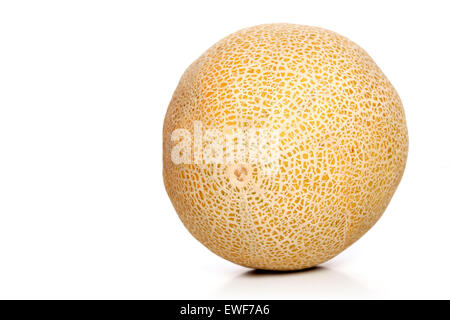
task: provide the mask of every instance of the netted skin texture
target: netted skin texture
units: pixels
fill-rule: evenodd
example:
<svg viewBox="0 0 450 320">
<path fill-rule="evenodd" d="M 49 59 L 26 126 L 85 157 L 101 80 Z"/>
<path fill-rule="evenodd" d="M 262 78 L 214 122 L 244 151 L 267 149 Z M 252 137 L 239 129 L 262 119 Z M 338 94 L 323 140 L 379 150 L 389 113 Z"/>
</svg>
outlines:
<svg viewBox="0 0 450 320">
<path fill-rule="evenodd" d="M 228 36 L 211 47 L 185 71 L 172 98 L 165 118 L 163 132 L 163 174 L 166 190 L 181 220 L 194 237 L 214 253 L 230 261 L 246 267 L 271 270 L 297 270 L 314 266 L 331 259 L 352 244 L 371 228 L 384 212 L 400 181 L 405 167 L 408 149 L 407 127 L 401 101 L 395 89 L 370 56 L 356 44 L 343 36 L 321 28 L 289 24 L 267 24 L 244 29 Z M 207 163 L 175 164 L 170 157 L 175 142 L 170 139 L 174 129 L 183 128 L 193 132 L 194 121 L 200 121 L 205 128 L 267 128 L 280 131 L 278 170 L 264 171 L 263 166 L 254 163 L 214 164 Z"/>
</svg>

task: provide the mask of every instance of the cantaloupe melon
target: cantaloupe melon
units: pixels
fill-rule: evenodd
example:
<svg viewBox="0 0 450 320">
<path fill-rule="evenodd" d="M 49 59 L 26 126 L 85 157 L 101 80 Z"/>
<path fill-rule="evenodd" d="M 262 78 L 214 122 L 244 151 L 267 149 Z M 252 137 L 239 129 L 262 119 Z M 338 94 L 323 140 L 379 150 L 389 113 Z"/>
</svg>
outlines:
<svg viewBox="0 0 450 320">
<path fill-rule="evenodd" d="M 223 39 L 210 48 L 185 71 L 172 98 L 165 117 L 163 133 L 163 174 L 166 190 L 181 220 L 192 235 L 213 252 L 228 260 L 246 267 L 273 270 L 295 270 L 315 266 L 332 258 L 352 244 L 371 228 L 384 212 L 400 181 L 405 167 L 408 149 L 407 127 L 401 101 L 393 86 L 368 54 L 356 44 L 343 36 L 321 28 L 289 24 L 267 24 L 241 30 Z M 210 148 L 211 140 L 204 135 L 208 129 L 225 134 L 238 131 L 248 133 L 251 129 L 277 132 L 276 157 L 265 163 L 237 157 L 220 161 L 208 161 L 201 149 Z M 203 136 L 195 141 L 195 125 L 202 129 Z M 252 145 L 246 141 L 237 150 L 244 153 Z M 221 151 L 219 146 L 209 154 Z"/>
</svg>

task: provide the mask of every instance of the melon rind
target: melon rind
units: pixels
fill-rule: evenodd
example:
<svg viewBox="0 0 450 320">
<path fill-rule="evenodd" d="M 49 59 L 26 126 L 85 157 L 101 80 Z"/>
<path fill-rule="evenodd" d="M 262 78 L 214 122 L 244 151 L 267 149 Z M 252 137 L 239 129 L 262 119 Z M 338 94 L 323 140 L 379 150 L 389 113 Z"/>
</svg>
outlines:
<svg viewBox="0 0 450 320">
<path fill-rule="evenodd" d="M 193 236 L 214 253 L 230 261 L 246 267 L 271 270 L 295 270 L 312 267 L 331 259 L 356 241 L 374 225 L 384 212 L 400 181 L 405 167 L 408 150 L 408 137 L 404 111 L 398 94 L 381 70 L 367 53 L 355 43 L 338 34 L 321 28 L 289 24 L 267 24 L 241 30 L 223 39 L 210 48 L 185 71 L 172 98 L 165 117 L 163 133 L 163 174 L 166 190 L 181 220 Z M 205 128 L 225 129 L 229 127 L 250 127 L 280 130 L 280 155 L 277 172 L 266 173 L 258 164 L 245 164 L 246 179 L 235 180 L 228 164 L 175 164 L 170 156 L 174 144 L 170 136 L 176 129 L 183 128 L 192 132 L 195 121 L 200 121 Z"/>
</svg>

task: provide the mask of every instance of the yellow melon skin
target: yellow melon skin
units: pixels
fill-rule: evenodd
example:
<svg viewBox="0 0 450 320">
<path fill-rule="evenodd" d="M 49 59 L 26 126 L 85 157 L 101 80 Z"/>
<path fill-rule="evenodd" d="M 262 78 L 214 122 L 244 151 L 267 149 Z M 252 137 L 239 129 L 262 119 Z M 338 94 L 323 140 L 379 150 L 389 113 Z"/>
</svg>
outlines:
<svg viewBox="0 0 450 320">
<path fill-rule="evenodd" d="M 271 270 L 297 270 L 314 266 L 331 259 L 353 243 L 372 227 L 384 212 L 400 181 L 405 167 L 408 149 L 407 127 L 401 101 L 393 86 L 368 54 L 355 43 L 340 35 L 321 28 L 289 24 L 267 24 L 244 29 L 228 36 L 211 47 L 185 71 L 168 107 L 163 130 L 163 174 L 166 190 L 180 218 L 192 235 L 213 252 L 230 261 L 246 267 Z M 176 129 L 183 128 L 192 132 L 195 121 L 201 121 L 204 127 L 217 129 L 261 127 L 281 130 L 277 172 L 266 173 L 259 164 L 243 164 L 245 171 L 230 170 L 230 164 L 177 164 L 172 161 L 171 154 L 174 144 L 170 136 Z"/>
</svg>

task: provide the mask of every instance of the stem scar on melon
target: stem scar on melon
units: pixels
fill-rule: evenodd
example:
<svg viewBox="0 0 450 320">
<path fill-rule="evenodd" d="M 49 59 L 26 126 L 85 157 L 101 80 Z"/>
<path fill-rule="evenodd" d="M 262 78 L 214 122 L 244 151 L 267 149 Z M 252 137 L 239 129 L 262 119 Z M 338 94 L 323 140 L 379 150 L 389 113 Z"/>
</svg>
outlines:
<svg viewBox="0 0 450 320">
<path fill-rule="evenodd" d="M 198 58 L 184 73 L 174 93 L 166 114 L 163 131 L 163 174 L 166 190 L 179 217 L 191 234 L 215 254 L 242 266 L 271 270 L 297 270 L 311 267 L 331 259 L 356 241 L 376 223 L 387 207 L 403 175 L 408 151 L 408 134 L 403 106 L 395 89 L 371 57 L 359 46 L 343 36 L 321 28 L 289 24 L 268 24 L 243 29 L 219 41 Z M 240 144 L 240 161 L 227 161 L 219 140 L 213 133 L 229 132 L 231 127 L 246 133 L 254 129 L 279 132 L 276 148 L 264 149 L 251 161 L 243 155 L 252 153 L 252 141 Z M 273 146 L 275 141 L 269 139 L 258 147 Z M 209 133 L 196 140 L 195 130 Z M 204 154 L 213 155 L 214 161 L 205 161 Z M 208 152 L 201 153 L 208 140 Z M 276 157 L 264 162 L 276 150 Z"/>
<path fill-rule="evenodd" d="M 251 170 L 252 172 L 251 167 L 245 164 L 237 164 L 233 165 L 229 165 L 227 168 L 227 174 L 232 184 L 234 184 L 237 186 L 242 186 L 246 185 L 250 178 Z"/>
</svg>

